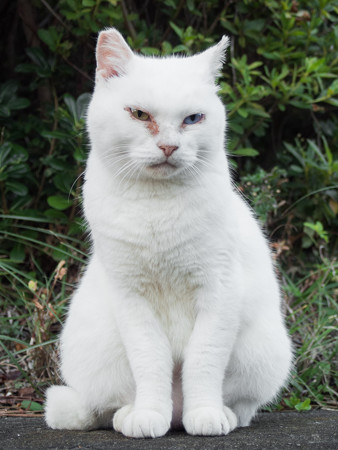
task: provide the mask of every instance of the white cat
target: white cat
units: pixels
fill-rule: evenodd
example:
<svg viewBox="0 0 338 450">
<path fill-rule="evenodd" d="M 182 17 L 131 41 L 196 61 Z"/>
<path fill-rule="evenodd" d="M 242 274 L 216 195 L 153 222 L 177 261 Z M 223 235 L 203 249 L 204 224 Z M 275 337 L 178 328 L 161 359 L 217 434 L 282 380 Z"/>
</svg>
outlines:
<svg viewBox="0 0 338 450">
<path fill-rule="evenodd" d="M 187 432 L 194 435 L 224 435 L 238 426 L 247 426 L 259 407 L 271 401 L 286 382 L 291 365 L 291 347 L 282 317 L 280 293 L 267 245 L 261 231 L 248 207 L 232 187 L 224 147 L 226 117 L 224 107 L 217 95 L 215 80 L 222 66 L 228 41 L 225 36 L 216 46 L 192 57 L 147 58 L 134 54 L 115 28 L 100 32 L 97 47 L 97 71 L 96 84 L 88 114 L 88 127 L 91 143 L 84 188 L 84 211 L 92 233 L 93 249 L 89 264 L 71 303 L 68 317 L 61 338 L 61 371 L 66 386 L 52 386 L 47 391 L 46 420 L 51 428 L 87 430 L 113 424 L 115 430 L 131 437 L 162 437 L 171 427 L 182 424 Z"/>
</svg>

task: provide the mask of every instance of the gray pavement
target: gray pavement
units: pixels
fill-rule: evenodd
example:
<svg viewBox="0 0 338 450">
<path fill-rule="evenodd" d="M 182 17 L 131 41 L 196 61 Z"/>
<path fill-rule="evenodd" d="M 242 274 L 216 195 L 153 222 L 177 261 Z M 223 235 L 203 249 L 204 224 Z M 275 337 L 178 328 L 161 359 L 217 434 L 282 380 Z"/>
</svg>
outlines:
<svg viewBox="0 0 338 450">
<path fill-rule="evenodd" d="M 338 411 L 319 410 L 306 412 L 261 413 L 250 427 L 238 429 L 226 436 L 220 437 L 197 437 L 189 436 L 182 431 L 170 432 L 164 437 L 156 439 L 129 439 L 111 430 L 98 430 L 89 432 L 52 430 L 46 427 L 42 418 L 22 418 L 4 417 L 0 419 L 0 450 L 22 449 L 26 450 L 55 449 L 100 449 L 151 450 L 155 449 L 164 450 L 192 450 L 205 449 L 210 450 L 233 449 L 267 450 L 284 449 L 338 449 Z"/>
</svg>

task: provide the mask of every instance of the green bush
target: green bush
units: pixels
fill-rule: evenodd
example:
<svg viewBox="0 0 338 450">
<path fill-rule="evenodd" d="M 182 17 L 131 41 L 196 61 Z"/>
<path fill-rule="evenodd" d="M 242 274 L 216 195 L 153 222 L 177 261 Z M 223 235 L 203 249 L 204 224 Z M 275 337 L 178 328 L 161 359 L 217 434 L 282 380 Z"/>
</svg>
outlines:
<svg viewBox="0 0 338 450">
<path fill-rule="evenodd" d="M 84 128 L 84 117 L 92 88 L 95 68 L 94 52 L 97 32 L 106 26 L 115 26 L 126 36 L 131 47 L 142 54 L 168 55 L 180 52 L 191 53 L 205 49 L 226 34 L 231 36 L 231 44 L 223 74 L 219 81 L 219 92 L 228 108 L 228 149 L 238 187 L 254 208 L 272 242 L 279 265 L 287 302 L 287 316 L 296 347 L 298 375 L 292 377 L 292 395 L 285 394 L 280 406 L 303 410 L 315 405 L 333 405 L 333 318 L 337 288 L 337 190 L 338 105 L 337 58 L 338 34 L 338 1 L 321 0 L 305 1 L 243 0 L 238 2 L 161 0 L 133 3 L 122 0 L 34 0 L 30 2 L 7 2 L 2 12 L 0 49 L 3 65 L 0 77 L 0 207 L 1 217 L 0 230 L 1 250 L 0 269 L 2 305 L 7 311 L 3 318 L 2 359 L 16 365 L 21 372 L 23 381 L 31 383 L 38 392 L 55 376 L 55 337 L 88 249 L 81 213 L 81 185 L 88 144 Z"/>
</svg>

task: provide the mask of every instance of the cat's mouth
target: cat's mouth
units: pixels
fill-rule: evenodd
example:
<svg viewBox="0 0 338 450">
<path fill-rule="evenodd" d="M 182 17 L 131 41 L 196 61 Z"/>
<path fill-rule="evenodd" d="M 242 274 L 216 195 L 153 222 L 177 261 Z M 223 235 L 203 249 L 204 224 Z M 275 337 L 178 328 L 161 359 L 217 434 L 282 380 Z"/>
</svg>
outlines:
<svg viewBox="0 0 338 450">
<path fill-rule="evenodd" d="M 170 178 L 180 172 L 180 166 L 179 164 L 177 165 L 167 160 L 166 160 L 159 163 L 155 163 L 147 165 L 147 170 L 150 177 L 153 178 L 157 179 L 161 179 L 165 178 L 166 179 Z"/>
<path fill-rule="evenodd" d="M 152 164 L 148 167 L 155 169 L 162 169 L 160 168 L 169 169 L 176 169 L 176 166 L 167 161 L 163 161 L 165 162 L 154 164 Z"/>
</svg>

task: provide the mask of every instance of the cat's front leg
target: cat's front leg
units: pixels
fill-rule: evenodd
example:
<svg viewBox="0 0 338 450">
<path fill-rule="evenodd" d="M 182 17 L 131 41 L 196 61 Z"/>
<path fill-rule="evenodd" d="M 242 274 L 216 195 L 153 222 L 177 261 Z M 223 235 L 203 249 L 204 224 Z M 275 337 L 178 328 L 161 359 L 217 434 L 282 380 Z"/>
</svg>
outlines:
<svg viewBox="0 0 338 450">
<path fill-rule="evenodd" d="M 126 351 L 136 386 L 136 393 L 134 405 L 126 405 L 116 412 L 113 422 L 114 429 L 129 437 L 139 438 L 163 436 L 169 429 L 172 415 L 172 406 L 171 391 L 173 364 L 169 342 L 145 299 L 137 295 L 126 294 L 121 292 L 117 295 L 119 300 L 115 304 L 115 312 L 119 329 Z"/>
<path fill-rule="evenodd" d="M 183 368 L 183 396 L 184 400 L 183 417 L 183 425 L 188 433 L 194 435 L 226 435 L 237 426 L 237 418 L 230 408 L 223 405 L 222 385 L 226 367 L 234 342 L 237 330 L 238 316 L 236 303 L 226 301 L 226 295 L 219 290 L 211 290 L 205 289 L 199 295 L 197 304 L 198 312 L 194 328 L 188 345 L 185 352 L 185 358 Z"/>
</svg>

